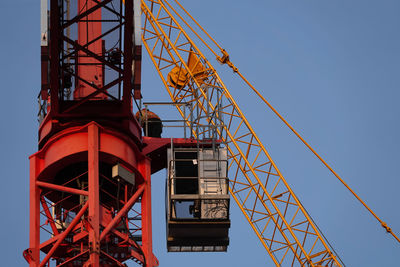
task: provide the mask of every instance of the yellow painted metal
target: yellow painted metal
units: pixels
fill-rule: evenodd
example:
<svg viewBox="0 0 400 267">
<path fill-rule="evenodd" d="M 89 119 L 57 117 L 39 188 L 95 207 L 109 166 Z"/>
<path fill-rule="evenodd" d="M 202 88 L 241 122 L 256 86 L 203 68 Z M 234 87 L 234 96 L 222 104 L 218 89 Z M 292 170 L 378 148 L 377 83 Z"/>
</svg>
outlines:
<svg viewBox="0 0 400 267">
<path fill-rule="evenodd" d="M 202 53 L 173 14 L 178 14 L 166 0 L 142 0 L 142 11 L 144 15 L 143 32 L 143 43 L 163 82 L 173 102 L 189 102 L 200 111 L 199 117 L 208 118 L 209 125 L 214 126 L 219 136 L 225 143 L 228 149 L 230 162 L 229 166 L 230 178 L 229 191 L 265 248 L 273 260 L 276 266 L 342 266 L 337 257 L 291 189 L 235 101 L 215 70 Z M 189 120 L 184 114 L 181 105 L 175 105 L 184 119 Z M 222 56 L 219 61 L 226 62 L 230 60 L 227 56 Z"/>
<path fill-rule="evenodd" d="M 168 77 L 167 80 L 169 85 L 173 87 L 182 88 L 186 85 L 190 78 L 190 76 L 186 70 L 186 69 L 176 66 L 168 73 Z M 200 60 L 195 54 L 191 52 L 189 55 L 188 61 L 187 65 L 196 80 L 201 85 L 206 77 L 204 65 L 201 64 Z"/>
<path fill-rule="evenodd" d="M 179 67 L 174 67 L 168 74 L 168 78 L 167 78 L 169 86 L 174 86 L 178 88 L 182 88 L 185 86 L 189 79 L 188 75 L 186 70 Z"/>
<path fill-rule="evenodd" d="M 225 64 L 231 68 L 249 87 L 279 118 L 283 122 L 302 142 L 331 172 L 351 193 L 370 213 L 380 224 L 386 231 L 386 232 L 390 234 L 400 243 L 400 239 L 384 221 L 374 212 L 372 210 L 355 192 L 338 174 L 306 141 L 287 121 L 260 93 L 243 75 L 239 70 L 230 60 L 228 52 L 219 45 L 205 30 L 189 13 L 179 2 L 178 0 L 174 0 L 176 3 L 183 11 L 202 31 L 220 51 L 222 55 L 220 57 L 212 48 L 190 25 L 190 24 L 185 21 L 184 22 L 188 27 L 210 51 L 214 54 L 216 58 L 221 64 Z M 173 9 L 176 15 L 183 19 L 175 9 Z"/>
</svg>

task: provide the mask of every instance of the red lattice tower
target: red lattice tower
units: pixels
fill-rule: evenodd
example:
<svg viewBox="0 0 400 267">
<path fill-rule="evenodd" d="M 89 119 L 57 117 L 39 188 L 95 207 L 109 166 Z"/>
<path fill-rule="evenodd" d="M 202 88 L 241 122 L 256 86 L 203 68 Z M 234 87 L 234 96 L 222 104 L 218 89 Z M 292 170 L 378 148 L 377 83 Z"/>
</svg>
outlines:
<svg viewBox="0 0 400 267">
<path fill-rule="evenodd" d="M 157 266 L 158 262 L 152 251 L 151 210 L 151 188 L 150 175 L 157 170 L 157 166 L 151 166 L 151 151 L 165 147 L 172 141 L 159 139 L 154 143 L 151 138 L 142 138 L 141 127 L 132 113 L 132 97 L 140 99 L 140 83 L 141 49 L 140 42 L 134 40 L 135 28 L 134 15 L 141 9 L 134 6 L 133 0 L 103 1 L 90 0 L 66 1 L 50 0 L 49 27 L 42 27 L 42 86 L 39 100 L 41 104 L 39 136 L 39 151 L 30 157 L 30 247 L 24 251 L 24 256 L 31 266 L 50 266 L 50 259 L 55 260 L 57 266 L 124 266 L 123 262 L 131 258 L 142 266 Z M 47 21 L 47 1 L 42 1 L 42 24 L 44 13 Z"/>
</svg>

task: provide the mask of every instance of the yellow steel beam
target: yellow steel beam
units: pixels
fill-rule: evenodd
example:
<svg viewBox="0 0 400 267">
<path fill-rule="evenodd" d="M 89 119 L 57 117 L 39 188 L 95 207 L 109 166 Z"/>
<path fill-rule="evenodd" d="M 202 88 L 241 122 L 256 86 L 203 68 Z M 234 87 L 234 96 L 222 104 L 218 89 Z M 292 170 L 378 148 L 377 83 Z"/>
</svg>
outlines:
<svg viewBox="0 0 400 267">
<path fill-rule="evenodd" d="M 168 1 L 156 0 L 142 0 L 142 9 L 145 19 L 143 33 L 143 42 L 172 100 L 177 103 L 193 101 L 197 106 L 199 113 L 199 117 L 207 118 L 207 123 L 211 126 L 215 126 L 220 139 L 225 141 L 231 161 L 229 169 L 233 175 L 230 179 L 230 193 L 236 202 L 263 245 L 277 266 L 315 266 L 319 265 L 330 266 L 341 266 L 336 256 L 291 189 L 261 142 L 254 132 L 249 123 L 217 73 L 173 15 L 174 11 Z M 204 67 L 205 73 L 202 82 L 197 78 L 187 63 L 190 53 L 195 53 Z M 168 83 L 168 74 L 175 67 L 181 68 L 187 77 L 183 87 Z M 177 105 L 178 112 L 184 117 L 181 105 Z"/>
<path fill-rule="evenodd" d="M 380 224 L 384 229 L 396 239 L 396 241 L 400 243 L 400 239 L 384 221 L 373 211 L 339 175 L 308 143 L 288 122 L 260 93 L 244 76 L 234 64 L 230 61 L 229 56 L 226 50 L 221 47 L 208 33 L 190 14 L 177 0 L 174 0 L 177 4 L 190 18 L 202 31 L 221 52 L 222 56 L 219 56 L 205 40 L 185 21 L 184 22 L 189 28 L 208 49 L 215 55 L 217 60 L 222 64 L 228 65 L 248 86 L 278 117 L 302 142 L 322 163 L 350 192 L 368 211 Z M 168 4 L 181 19 L 183 19 L 179 14 L 172 6 Z"/>
</svg>

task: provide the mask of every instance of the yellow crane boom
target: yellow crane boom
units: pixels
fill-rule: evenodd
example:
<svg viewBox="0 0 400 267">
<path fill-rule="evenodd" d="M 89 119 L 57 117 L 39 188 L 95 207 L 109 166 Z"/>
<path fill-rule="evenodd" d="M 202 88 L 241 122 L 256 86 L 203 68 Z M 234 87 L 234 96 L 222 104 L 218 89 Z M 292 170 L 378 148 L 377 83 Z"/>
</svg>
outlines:
<svg viewBox="0 0 400 267">
<path fill-rule="evenodd" d="M 228 52 L 220 46 L 204 29 L 187 11 L 177 0 L 174 0 L 177 4 L 190 18 L 214 44 L 221 52 L 222 56 L 219 56 L 193 29 L 178 13 L 176 13 L 193 32 L 203 43 L 216 57 L 216 58 L 221 64 L 225 64 L 231 68 L 248 86 L 277 116 L 301 141 L 322 163 L 350 192 L 368 211 L 381 225 L 385 229 L 387 233 L 391 234 L 396 240 L 396 241 L 400 243 L 400 239 L 384 221 L 374 212 L 368 206 L 350 187 L 338 174 L 307 142 L 283 117 L 257 90 L 244 76 L 234 64 L 230 61 Z"/>
<path fill-rule="evenodd" d="M 178 103 L 182 102 L 193 103 L 193 107 L 198 110 L 199 125 L 211 125 L 199 133 L 203 135 L 208 131 L 215 130 L 220 138 L 225 142 L 229 152 L 230 191 L 231 195 L 238 205 L 255 232 L 277 266 L 299 264 L 303 266 L 316 266 L 320 265 L 329 266 L 341 266 L 337 257 L 324 239 L 298 199 L 294 194 L 263 145 L 257 137 L 249 123 L 217 73 L 173 15 L 174 10 L 167 1 L 142 1 L 142 11 L 144 15 L 143 43 L 153 62 L 173 102 Z M 199 118 L 205 118 L 204 122 Z M 181 106 L 177 105 L 178 110 Z"/>
<path fill-rule="evenodd" d="M 142 12 L 144 16 L 142 41 L 164 85 L 179 112 L 193 130 L 196 136 L 216 135 L 227 146 L 229 163 L 229 189 L 230 193 L 276 266 L 340 266 L 344 265 L 324 237 L 288 184 L 262 143 L 257 136 L 215 69 L 206 58 L 193 39 L 193 34 L 216 56 L 218 61 L 231 67 L 303 142 L 334 174 L 375 217 L 389 233 L 399 240 L 385 223 L 370 210 L 367 206 L 334 171 L 257 91 L 230 61 L 228 53 L 219 46 L 176 0 L 177 6 L 181 8 L 214 43 L 223 52 L 220 57 L 193 29 L 168 0 L 142 0 Z M 197 114 L 195 120 L 189 119 L 180 103 L 191 103 L 191 113 Z"/>
</svg>

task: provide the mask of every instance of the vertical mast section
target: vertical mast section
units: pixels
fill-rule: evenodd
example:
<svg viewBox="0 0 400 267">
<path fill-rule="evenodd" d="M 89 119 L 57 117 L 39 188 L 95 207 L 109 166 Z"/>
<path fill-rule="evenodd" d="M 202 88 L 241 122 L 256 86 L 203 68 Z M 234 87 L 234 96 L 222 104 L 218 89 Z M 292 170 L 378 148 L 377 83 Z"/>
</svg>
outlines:
<svg viewBox="0 0 400 267">
<path fill-rule="evenodd" d="M 77 69 L 77 75 L 86 81 L 78 80 L 74 93 L 74 99 L 81 99 L 96 91 L 94 88 L 86 83 L 87 82 L 94 85 L 99 88 L 103 87 L 103 63 L 95 58 L 88 55 L 88 54 L 81 50 L 78 57 L 78 65 L 83 66 Z M 102 17 L 101 8 L 99 8 L 80 19 L 78 23 L 78 44 L 83 47 L 85 46 L 93 53 L 99 57 L 103 57 L 104 53 L 102 39 L 97 37 L 101 36 L 102 30 Z M 78 0 L 78 15 L 82 15 L 88 12 L 88 10 L 95 8 L 97 4 L 94 0 Z M 99 94 L 93 97 L 95 99 L 103 99 L 107 96 L 103 94 Z"/>
<path fill-rule="evenodd" d="M 144 145 L 140 127 L 132 112 L 132 93 L 140 99 L 140 43 L 134 43 L 134 33 L 140 34 L 140 15 L 134 16 L 134 9 L 140 12 L 140 6 L 134 6 L 133 0 L 102 0 L 42 0 L 41 20 L 42 84 L 39 96 L 40 107 L 38 152 L 30 157 L 30 247 L 22 253 L 31 267 L 49 266 L 52 259 L 56 265 L 71 266 L 124 266 L 124 262 L 131 260 L 146 267 L 154 267 L 159 264 L 152 251 L 150 160 L 142 151 Z"/>
<path fill-rule="evenodd" d="M 53 134 L 61 130 L 68 123 L 81 125 L 93 121 L 115 125 L 116 123 L 125 131 L 131 133 L 133 138 L 139 135 L 139 130 L 132 132 L 136 127 L 128 126 L 135 121 L 132 111 L 132 94 L 136 100 L 141 98 L 141 49 L 140 1 L 134 5 L 134 1 L 110 0 L 99 1 L 93 0 L 62 1 L 56 0 L 50 0 L 50 13 L 47 9 L 47 1 L 43 0 L 41 16 L 42 24 L 41 36 L 42 66 L 42 81 L 41 92 L 39 96 L 40 112 L 39 147 L 42 147 Z"/>
</svg>

